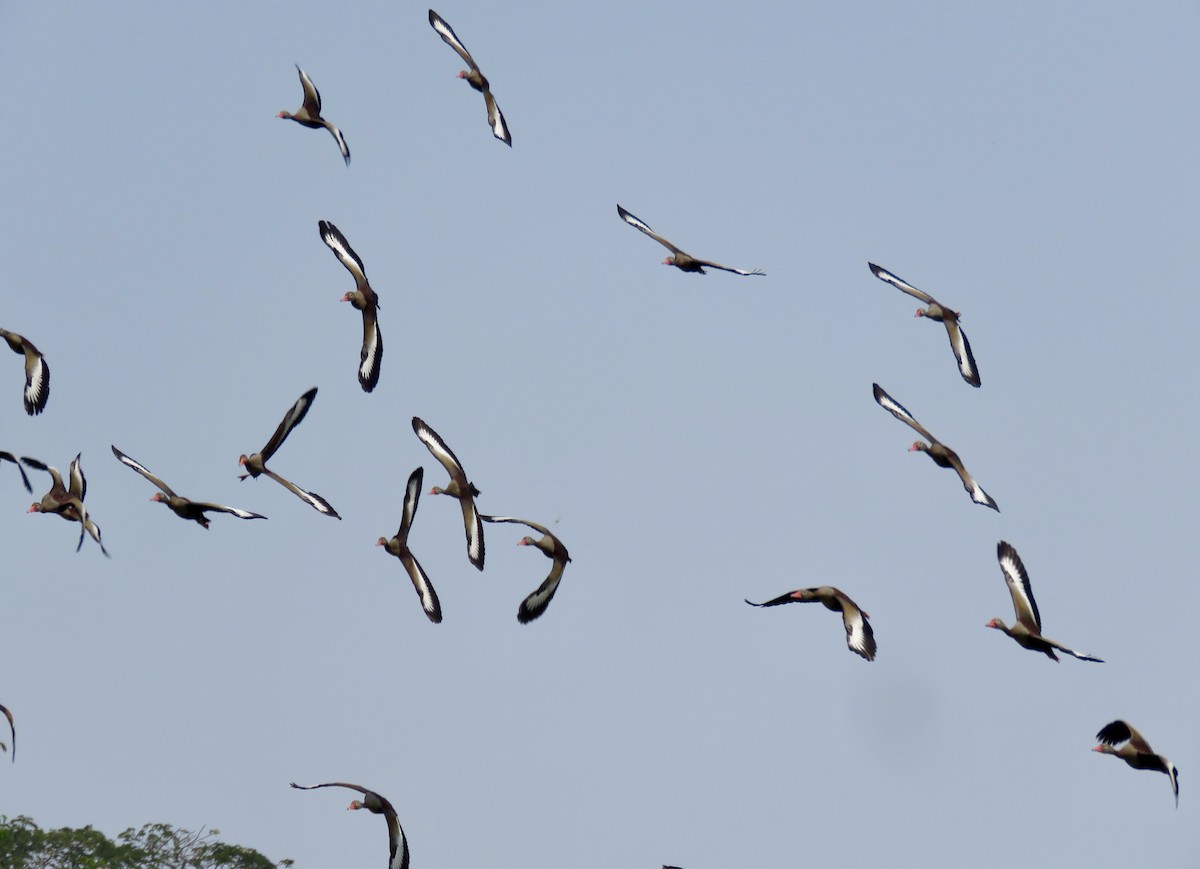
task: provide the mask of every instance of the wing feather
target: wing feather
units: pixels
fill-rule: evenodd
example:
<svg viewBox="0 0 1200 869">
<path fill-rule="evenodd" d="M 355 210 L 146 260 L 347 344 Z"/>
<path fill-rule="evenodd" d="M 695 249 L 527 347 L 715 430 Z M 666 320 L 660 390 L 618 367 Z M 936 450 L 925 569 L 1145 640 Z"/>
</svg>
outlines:
<svg viewBox="0 0 1200 869">
<path fill-rule="evenodd" d="M 260 454 L 264 463 L 269 460 L 284 442 L 292 430 L 302 422 L 315 399 L 318 389 L 314 387 L 303 394 L 286 413 L 275 431 Z"/>
<path fill-rule="evenodd" d="M 879 279 L 894 286 L 906 293 L 917 298 L 928 305 L 935 303 L 933 297 L 913 286 L 889 271 L 869 261 L 869 269 Z"/>
<path fill-rule="evenodd" d="M 890 412 L 894 416 L 904 422 L 932 443 L 937 441 L 906 409 L 883 390 L 876 382 L 873 386 L 874 398 L 879 405 Z"/>
</svg>

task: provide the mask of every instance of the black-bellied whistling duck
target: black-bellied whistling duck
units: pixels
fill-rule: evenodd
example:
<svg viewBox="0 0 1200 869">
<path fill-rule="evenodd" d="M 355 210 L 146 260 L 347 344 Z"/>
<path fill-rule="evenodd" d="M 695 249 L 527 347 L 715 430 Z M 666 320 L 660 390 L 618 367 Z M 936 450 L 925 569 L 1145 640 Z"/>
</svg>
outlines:
<svg viewBox="0 0 1200 869">
<path fill-rule="evenodd" d="M 618 204 L 618 214 L 623 221 L 639 230 L 669 249 L 673 255 L 664 259 L 663 264 L 674 266 L 682 271 L 705 274 L 704 267 L 709 267 L 730 272 L 744 276 L 758 275 L 762 277 L 766 273 L 757 269 L 749 271 L 726 266 L 710 261 L 695 258 L 684 252 L 662 236 L 656 233 L 645 223 Z"/>
<path fill-rule="evenodd" d="M 303 69 L 296 65 L 304 95 L 302 106 L 293 114 L 286 111 L 280 111 L 275 117 L 283 119 L 290 119 L 308 128 L 326 128 L 335 139 L 346 165 L 350 164 L 350 152 L 342 134 L 338 128 L 328 121 L 321 117 L 321 98 L 316 88 Z"/>
<path fill-rule="evenodd" d="M 23 355 L 26 380 L 23 396 L 25 410 L 28 415 L 40 414 L 44 410 L 48 400 L 50 383 L 50 372 L 42 354 L 32 343 L 19 334 L 1 329 L 0 334 L 14 353 Z"/>
<path fill-rule="evenodd" d="M 407 540 L 419 501 L 423 480 L 423 467 L 419 467 L 410 474 L 406 487 L 399 530 L 391 539 L 379 537 L 376 545 L 385 547 L 386 552 L 399 559 L 408 573 L 421 602 L 424 611 L 431 622 L 439 623 L 443 620 L 439 601 L 435 590 L 420 564 L 408 546 Z"/>
<path fill-rule="evenodd" d="M 326 500 L 316 493 L 304 490 L 267 468 L 265 464 L 283 443 L 291 431 L 303 420 L 316 396 L 318 389 L 314 387 L 302 395 L 288 411 L 267 443 L 261 451 L 248 456 L 244 454 L 239 457 L 239 465 L 244 466 L 248 472 L 238 478 L 242 480 L 264 474 L 282 485 L 322 514 L 341 519 L 337 512 Z"/>
<path fill-rule="evenodd" d="M 892 273 L 875 264 L 868 262 L 871 272 L 879 279 L 894 286 L 925 303 L 927 307 L 918 309 L 915 316 L 925 318 L 943 323 L 947 331 L 951 347 L 957 361 L 962 378 L 972 386 L 979 387 L 981 383 L 978 370 L 966 336 L 959 324 L 960 314 L 937 302 L 933 297 L 911 285 Z"/>
<path fill-rule="evenodd" d="M 266 519 L 263 515 L 240 509 L 208 502 L 196 502 L 178 495 L 168 486 L 139 463 L 119 450 L 115 445 L 110 445 L 113 453 L 120 462 L 134 470 L 152 483 L 161 490 L 153 495 L 150 500 L 165 504 L 179 517 L 197 522 L 205 529 L 209 528 L 210 520 L 203 514 L 207 512 L 220 512 L 230 514 L 242 519 Z"/>
<path fill-rule="evenodd" d="M 79 522 L 81 526 L 80 536 L 77 546 L 77 553 L 82 546 L 85 530 L 96 541 L 105 557 L 110 557 L 101 539 L 101 531 L 90 517 L 84 503 L 87 485 L 81 466 L 81 454 L 77 454 L 69 468 L 70 486 L 65 485 L 59 470 L 39 460 L 22 456 L 21 461 L 27 466 L 50 474 L 53 485 L 40 501 L 32 503 L 27 512 L 35 512 L 56 514 L 69 521 Z"/>
<path fill-rule="evenodd" d="M 849 597 L 835 587 L 823 586 L 821 587 L 795 590 L 763 603 L 754 603 L 745 599 L 746 604 L 758 607 L 768 607 L 797 602 L 820 602 L 828 609 L 841 612 L 846 633 L 847 643 L 849 649 L 869 661 L 874 661 L 877 647 L 869 620 L 869 614 L 856 605 Z"/>
<path fill-rule="evenodd" d="M 321 238 L 355 279 L 356 289 L 345 294 L 341 300 L 348 301 L 362 313 L 363 327 L 363 338 L 358 375 L 361 388 L 366 392 L 371 392 L 378 383 L 383 349 L 382 337 L 377 321 L 378 297 L 366 278 L 363 264 L 336 226 L 327 221 L 321 220 L 318 225 Z"/>
<path fill-rule="evenodd" d="M 11 749 L 10 756 L 12 762 L 15 762 L 15 727 L 14 718 L 11 712 L 7 707 L 0 705 L 0 711 L 7 719 L 10 726 L 11 738 Z"/>
<path fill-rule="evenodd" d="M 989 507 L 999 512 L 998 504 L 979 485 L 967 471 L 956 452 L 936 439 L 901 405 L 893 399 L 877 384 L 873 384 L 874 397 L 878 404 L 911 427 L 928 440 L 929 444 L 919 441 L 913 443 L 909 451 L 924 451 L 940 467 L 953 468 L 959 476 L 964 488 L 975 503 Z"/>
<path fill-rule="evenodd" d="M 1098 732 L 1096 738 L 1101 742 L 1091 750 L 1098 752 L 1118 756 L 1134 769 L 1160 771 L 1168 776 L 1175 798 L 1176 807 L 1178 807 L 1178 768 L 1164 756 L 1154 753 L 1150 746 L 1137 730 L 1122 720 L 1116 720 L 1106 725 Z M 1127 743 L 1119 748 L 1114 747 L 1123 742 Z"/>
<path fill-rule="evenodd" d="M 482 74 L 477 64 L 448 23 L 430 8 L 428 14 L 429 23 L 447 44 L 451 46 L 469 66 L 469 70 L 460 71 L 457 76 L 466 80 L 471 87 L 484 95 L 489 124 L 495 137 L 511 147 L 512 140 L 504 118 L 492 93 L 487 79 Z"/>
<path fill-rule="evenodd" d="M 365 809 L 373 813 L 384 815 L 388 826 L 390 851 L 388 869 L 409 869 L 409 853 L 406 838 L 395 811 L 388 800 L 376 792 L 355 784 L 338 782 L 326 783 L 310 786 L 302 786 L 292 782 L 291 787 L 305 790 L 329 787 L 340 787 L 355 790 L 365 795 L 362 800 L 354 800 L 348 805 L 347 810 L 356 810 Z"/>
<path fill-rule="evenodd" d="M 0 451 L 0 462 L 5 461 L 10 461 L 16 466 L 22 478 L 24 486 L 29 493 L 32 493 L 32 486 L 22 466 L 14 454 L 6 451 Z"/>
<path fill-rule="evenodd" d="M 542 536 L 537 539 L 527 535 L 518 541 L 518 545 L 534 546 L 554 561 L 548 575 L 538 588 L 523 600 L 518 609 L 518 621 L 523 624 L 527 623 L 539 617 L 545 611 L 552 599 L 559 585 L 566 565 L 571 559 L 567 549 L 557 537 L 546 527 L 537 523 L 513 517 L 503 517 L 480 515 L 483 521 L 497 523 L 511 523 L 522 524 L 539 532 Z"/>
<path fill-rule="evenodd" d="M 997 557 L 1011 596 L 1017 622 L 1010 628 L 997 618 L 990 620 L 986 626 L 1003 632 L 1024 648 L 1044 653 L 1053 660 L 1059 661 L 1055 649 L 1084 661 L 1103 662 L 1102 659 L 1075 651 L 1041 635 L 1041 620 L 1027 572 L 1016 550 L 1005 541 L 999 541 L 997 548 Z"/>
<path fill-rule="evenodd" d="M 430 494 L 442 494 L 451 496 L 459 500 L 463 518 L 469 559 L 479 570 L 483 571 L 485 554 L 483 528 L 474 500 L 481 492 L 469 481 L 461 463 L 439 435 L 418 417 L 413 417 L 412 424 L 415 433 L 447 471 L 452 479 L 445 488 L 431 487 Z"/>
</svg>

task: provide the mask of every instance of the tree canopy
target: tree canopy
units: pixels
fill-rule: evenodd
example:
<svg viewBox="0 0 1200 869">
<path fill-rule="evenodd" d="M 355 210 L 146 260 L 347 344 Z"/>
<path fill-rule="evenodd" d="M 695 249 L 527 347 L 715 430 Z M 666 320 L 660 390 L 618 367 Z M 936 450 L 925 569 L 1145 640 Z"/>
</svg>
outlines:
<svg viewBox="0 0 1200 869">
<path fill-rule="evenodd" d="M 127 828 L 113 841 L 92 827 L 43 830 L 29 817 L 21 816 L 11 819 L 0 815 L 0 866 L 16 869 L 277 869 L 294 864 L 290 859 L 274 862 L 255 850 L 218 841 L 219 829 L 202 829 L 195 832 L 161 823 L 146 824 L 139 829 Z"/>
</svg>

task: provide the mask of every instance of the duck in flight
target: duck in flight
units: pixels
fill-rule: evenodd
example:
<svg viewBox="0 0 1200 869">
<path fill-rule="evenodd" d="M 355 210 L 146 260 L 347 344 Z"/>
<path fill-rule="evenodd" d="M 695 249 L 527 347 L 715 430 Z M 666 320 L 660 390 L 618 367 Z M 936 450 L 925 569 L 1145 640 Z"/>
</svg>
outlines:
<svg viewBox="0 0 1200 869">
<path fill-rule="evenodd" d="M 80 535 L 76 551 L 82 547 L 85 533 L 90 534 L 100 547 L 105 557 L 110 557 L 102 542 L 100 529 L 91 518 L 84 504 L 88 484 L 81 468 L 81 454 L 77 454 L 69 467 L 69 486 L 65 484 L 59 470 L 31 457 L 22 457 L 21 461 L 27 466 L 51 474 L 52 488 L 37 502 L 32 503 L 27 512 L 50 513 L 81 524 Z"/>
<path fill-rule="evenodd" d="M 1102 659 L 1073 650 L 1041 635 L 1041 619 L 1027 572 L 1016 550 L 1008 542 L 1000 541 L 997 547 L 997 557 L 1011 596 L 1017 622 L 1011 628 L 998 618 L 991 619 L 985 626 L 1002 631 L 1024 648 L 1043 653 L 1057 662 L 1056 649 L 1083 661 L 1102 662 Z"/>
<path fill-rule="evenodd" d="M 494 523 L 511 523 L 522 524 L 541 533 L 541 537 L 536 539 L 531 536 L 524 536 L 517 545 L 534 546 L 553 561 L 549 574 L 537 589 L 524 599 L 518 608 L 518 621 L 523 624 L 530 622 L 544 613 L 558 588 L 566 565 L 571 559 L 567 549 L 557 537 L 546 527 L 537 523 L 513 517 L 505 517 L 481 515 L 482 521 Z"/>
<path fill-rule="evenodd" d="M 443 620 L 440 603 L 435 590 L 420 564 L 408 546 L 408 537 L 418 504 L 423 482 L 423 467 L 419 467 L 411 473 L 406 486 L 401 521 L 398 532 L 391 538 L 379 537 L 376 545 L 384 547 L 386 552 L 398 558 L 408 573 L 427 617 L 434 623 L 439 623 Z"/>
<path fill-rule="evenodd" d="M 406 839 L 394 808 L 386 798 L 376 792 L 355 784 L 338 782 L 326 783 L 310 786 L 302 786 L 292 782 L 290 787 L 306 790 L 330 787 L 340 787 L 355 790 L 365 795 L 362 800 L 354 800 L 348 805 L 347 810 L 358 810 L 365 809 L 376 814 L 384 814 L 389 833 L 389 856 L 388 869 L 409 869 L 409 853 Z"/>
<path fill-rule="evenodd" d="M 927 306 L 917 310 L 915 316 L 944 323 L 952 350 L 957 361 L 962 378 L 972 386 L 977 387 L 981 385 L 979 373 L 968 340 L 959 323 L 960 314 L 939 303 L 930 295 L 906 282 L 886 269 L 869 262 L 869 269 L 877 278 L 898 288 L 904 292 L 921 300 Z"/>
<path fill-rule="evenodd" d="M 1104 726 L 1097 734 L 1098 744 L 1092 750 L 1096 752 L 1118 756 L 1134 769 L 1158 771 L 1168 775 L 1178 809 L 1178 768 L 1165 757 L 1154 752 L 1138 731 L 1122 720 L 1116 720 Z"/>
<path fill-rule="evenodd" d="M 138 462 L 122 452 L 114 445 L 110 445 L 114 455 L 121 463 L 134 470 L 153 484 L 160 490 L 151 497 L 152 501 L 165 504 L 179 517 L 196 522 L 204 528 L 209 528 L 210 521 L 204 514 L 208 512 L 218 512 L 230 514 L 242 519 L 266 519 L 263 515 L 241 509 L 208 502 L 196 502 L 178 495 L 160 479 Z"/>
<path fill-rule="evenodd" d="M 429 494 L 443 494 L 459 499 L 463 518 L 469 559 L 479 570 L 483 571 L 485 553 L 482 523 L 474 499 L 481 493 L 469 480 L 460 462 L 441 437 L 418 417 L 413 417 L 412 424 L 415 433 L 450 475 L 452 481 L 444 488 L 433 486 Z"/>
<path fill-rule="evenodd" d="M 904 422 L 928 440 L 928 444 L 921 441 L 914 442 L 908 451 L 924 451 L 940 467 L 953 468 L 959 476 L 964 488 L 975 503 L 989 507 L 999 512 L 998 504 L 982 488 L 967 471 L 956 452 L 936 439 L 901 405 L 892 398 L 877 383 L 872 385 L 875 401 L 894 416 Z"/>
<path fill-rule="evenodd" d="M 433 10 L 429 8 L 428 19 L 430 24 L 443 40 L 457 52 L 470 69 L 458 72 L 458 77 L 466 80 L 469 85 L 484 96 L 489 124 L 495 137 L 511 148 L 512 140 L 503 115 L 492 93 L 487 79 L 481 72 L 477 64 L 449 24 Z"/>
<path fill-rule="evenodd" d="M 364 392 L 372 392 L 378 383 L 383 347 L 382 337 L 377 321 L 378 297 L 366 278 L 364 264 L 335 225 L 322 219 L 319 223 L 319 231 L 322 239 L 357 282 L 355 290 L 345 294 L 341 300 L 349 302 L 362 313 L 363 337 L 358 374 L 360 385 Z"/>
<path fill-rule="evenodd" d="M 842 613 L 848 648 L 868 661 L 874 661 L 876 654 L 877 646 L 869 620 L 869 614 L 856 605 L 846 594 L 834 587 L 824 586 L 813 588 L 795 590 L 762 603 L 755 603 L 745 600 L 748 605 L 759 607 L 768 607 L 798 602 L 821 602 L 827 609 Z"/>
<path fill-rule="evenodd" d="M 314 387 L 302 395 L 287 412 L 268 442 L 261 451 L 248 456 L 244 454 L 240 456 L 238 464 L 246 468 L 247 473 L 239 476 L 240 480 L 265 474 L 292 492 L 320 513 L 340 520 L 341 518 L 329 502 L 316 493 L 304 490 L 267 468 L 266 463 L 282 445 L 290 433 L 305 417 L 317 393 L 318 388 Z"/>
<path fill-rule="evenodd" d="M 617 209 L 621 219 L 658 242 L 671 251 L 673 255 L 664 259 L 663 264 L 674 266 L 682 271 L 705 274 L 704 268 L 708 267 L 726 271 L 743 276 L 759 275 L 764 276 L 765 272 L 757 269 L 749 271 L 725 266 L 711 261 L 695 258 L 684 252 L 662 236 L 656 233 L 645 223 L 618 204 Z"/>
<path fill-rule="evenodd" d="M 321 116 L 321 97 L 315 86 L 303 69 L 296 65 L 304 95 L 302 106 L 294 113 L 290 113 L 285 110 L 278 113 L 276 117 L 282 119 L 290 119 L 306 127 L 315 129 L 324 128 L 329 131 L 337 143 L 346 165 L 349 166 L 351 158 L 349 149 L 339 129 Z"/>
</svg>

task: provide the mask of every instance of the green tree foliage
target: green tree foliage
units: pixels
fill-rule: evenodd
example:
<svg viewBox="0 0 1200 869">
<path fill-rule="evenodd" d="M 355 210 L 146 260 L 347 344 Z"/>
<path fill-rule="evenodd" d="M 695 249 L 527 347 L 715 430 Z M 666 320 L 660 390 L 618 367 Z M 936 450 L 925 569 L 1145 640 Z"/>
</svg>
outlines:
<svg viewBox="0 0 1200 869">
<path fill-rule="evenodd" d="M 0 815 L 0 866 L 10 869 L 278 869 L 292 866 L 293 860 L 284 859 L 277 864 L 255 850 L 217 841 L 218 830 L 211 829 L 194 832 L 164 824 L 147 824 L 137 830 L 130 828 L 119 834 L 115 842 L 90 826 L 79 829 L 42 830 L 31 818 L 22 815 L 12 819 Z"/>
</svg>

